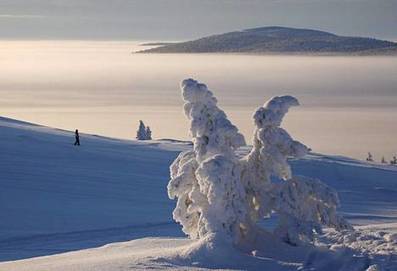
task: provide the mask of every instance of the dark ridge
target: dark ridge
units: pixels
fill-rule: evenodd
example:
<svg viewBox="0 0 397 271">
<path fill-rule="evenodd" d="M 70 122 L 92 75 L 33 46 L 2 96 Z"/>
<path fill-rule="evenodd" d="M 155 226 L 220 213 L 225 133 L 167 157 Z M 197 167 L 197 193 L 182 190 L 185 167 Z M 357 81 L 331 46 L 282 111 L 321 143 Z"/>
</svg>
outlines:
<svg viewBox="0 0 397 271">
<path fill-rule="evenodd" d="M 269 26 L 249 29 L 204 37 L 199 39 L 190 41 L 170 44 L 166 44 L 162 46 L 141 51 L 138 53 L 240 53 L 263 54 L 315 54 L 326 55 L 330 54 L 353 55 L 392 55 L 397 53 L 397 43 L 388 41 L 371 38 L 359 37 L 339 36 L 332 33 L 317 30 L 282 27 L 278 26 Z"/>
</svg>

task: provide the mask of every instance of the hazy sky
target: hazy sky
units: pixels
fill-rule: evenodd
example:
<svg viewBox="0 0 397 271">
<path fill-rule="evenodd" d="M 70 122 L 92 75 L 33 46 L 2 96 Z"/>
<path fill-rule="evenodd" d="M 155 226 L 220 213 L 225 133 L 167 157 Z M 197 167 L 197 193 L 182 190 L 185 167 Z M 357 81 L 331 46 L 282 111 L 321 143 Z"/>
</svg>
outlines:
<svg viewBox="0 0 397 271">
<path fill-rule="evenodd" d="M 173 40 L 188 39 L 210 34 L 261 26 L 276 25 L 313 28 L 330 31 L 339 34 L 369 36 L 397 40 L 397 0 L 251 0 L 143 0 L 139 1 L 131 0 L 0 0 L 0 39 L 135 39 L 158 40 Z"/>
</svg>

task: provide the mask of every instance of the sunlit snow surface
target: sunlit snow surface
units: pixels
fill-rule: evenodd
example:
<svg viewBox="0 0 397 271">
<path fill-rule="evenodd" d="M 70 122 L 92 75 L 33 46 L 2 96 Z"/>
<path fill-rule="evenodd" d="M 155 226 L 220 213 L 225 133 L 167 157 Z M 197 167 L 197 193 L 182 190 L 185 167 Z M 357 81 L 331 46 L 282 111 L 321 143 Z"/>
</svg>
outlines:
<svg viewBox="0 0 397 271">
<path fill-rule="evenodd" d="M 319 246 L 334 248 L 334 253 L 278 246 L 269 240 L 271 251 L 255 252 L 256 256 L 240 255 L 235 251 L 214 251 L 214 256 L 202 255 L 200 259 L 177 258 L 182 254 L 194 249 L 194 244 L 184 238 L 179 226 L 172 219 L 172 211 L 175 203 L 167 198 L 166 187 L 169 176 L 169 166 L 181 150 L 185 150 L 191 147 L 190 143 L 171 141 L 152 141 L 144 142 L 121 140 L 81 134 L 81 147 L 73 147 L 73 133 L 29 124 L 0 117 L 0 261 L 0 270 L 127 270 L 149 268 L 219 268 L 261 270 L 268 268 L 272 270 L 354 270 L 364 270 L 374 263 L 380 264 L 384 270 L 397 270 L 396 235 L 390 234 L 397 231 L 397 168 L 361 162 L 350 158 L 311 154 L 302 159 L 291 161 L 294 173 L 318 178 L 338 190 L 341 200 L 341 212 L 359 229 L 357 233 L 343 236 L 330 230 L 317 241 Z M 62 253 L 72 251 L 65 254 L 30 259 L 26 258 Z M 242 154 L 248 151 L 247 147 L 239 150 Z"/>
</svg>

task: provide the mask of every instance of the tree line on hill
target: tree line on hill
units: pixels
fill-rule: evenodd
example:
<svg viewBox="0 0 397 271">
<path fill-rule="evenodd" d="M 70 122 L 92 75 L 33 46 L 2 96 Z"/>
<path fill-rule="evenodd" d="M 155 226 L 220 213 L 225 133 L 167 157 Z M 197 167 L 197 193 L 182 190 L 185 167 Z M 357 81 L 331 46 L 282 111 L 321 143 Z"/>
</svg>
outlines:
<svg viewBox="0 0 397 271">
<path fill-rule="evenodd" d="M 372 152 L 368 152 L 368 157 L 367 155 L 366 161 L 371 162 L 375 162 L 375 161 L 372 154 L 370 153 Z M 393 156 L 392 160 L 391 160 L 388 162 L 392 165 L 397 165 L 397 156 Z M 382 164 L 386 164 L 388 163 L 383 155 L 381 161 Z"/>
</svg>

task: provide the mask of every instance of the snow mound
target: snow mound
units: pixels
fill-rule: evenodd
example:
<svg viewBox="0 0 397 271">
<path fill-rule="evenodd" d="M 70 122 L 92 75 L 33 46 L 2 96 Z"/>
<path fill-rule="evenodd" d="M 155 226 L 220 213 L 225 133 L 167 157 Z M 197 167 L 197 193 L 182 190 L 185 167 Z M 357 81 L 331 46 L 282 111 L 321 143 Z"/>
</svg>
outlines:
<svg viewBox="0 0 397 271">
<path fill-rule="evenodd" d="M 361 250 L 362 246 L 366 247 L 369 239 L 373 244 L 382 239 L 373 232 L 356 233 L 354 238 L 350 236 L 344 238 L 333 231 L 324 234 L 318 242 L 317 247 L 310 246 L 296 247 L 281 243 L 268 234 L 261 239 L 266 241 L 267 250 L 262 243 L 263 249 L 256 250 L 249 254 L 240 251 L 221 240 L 215 240 L 212 234 L 201 240 L 191 240 L 183 238 L 174 239 L 166 238 L 146 238 L 125 242 L 111 244 L 97 248 L 65 253 L 51 256 L 35 258 L 11 262 L 0 263 L 0 270 L 15 271 L 51 271 L 55 270 L 72 271 L 85 271 L 90 270 L 101 271 L 157 269 L 174 270 L 212 270 L 216 269 L 229 270 L 314 271 L 395 271 L 397 266 L 395 254 L 387 254 L 377 253 L 373 250 Z M 393 244 L 389 242 L 389 250 L 393 249 Z"/>
</svg>

